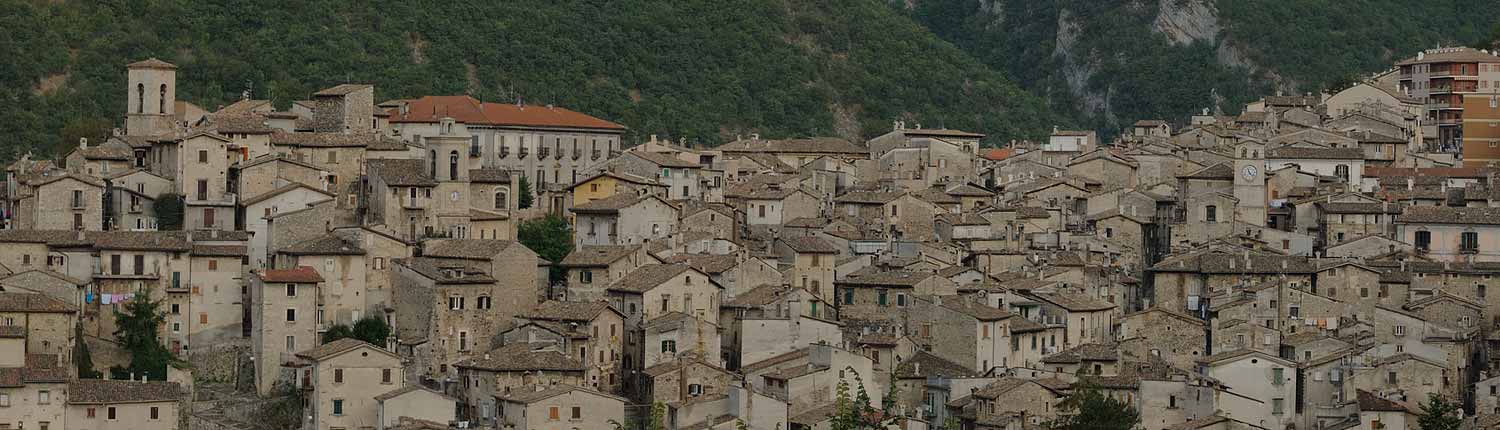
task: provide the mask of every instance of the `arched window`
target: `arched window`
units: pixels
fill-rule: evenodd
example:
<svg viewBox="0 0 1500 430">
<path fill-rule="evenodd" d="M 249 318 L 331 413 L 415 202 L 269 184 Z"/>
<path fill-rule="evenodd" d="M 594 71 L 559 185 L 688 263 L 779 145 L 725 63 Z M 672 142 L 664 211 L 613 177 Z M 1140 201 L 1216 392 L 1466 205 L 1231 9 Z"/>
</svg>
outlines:
<svg viewBox="0 0 1500 430">
<path fill-rule="evenodd" d="M 436 171 L 437 165 L 436 154 L 435 150 L 429 150 L 430 166 L 430 175 L 434 180 L 436 177 Z"/>
<path fill-rule="evenodd" d="M 497 210 L 508 210 L 508 192 L 503 188 L 496 188 L 494 195 L 494 208 Z"/>
<path fill-rule="evenodd" d="M 449 173 L 448 180 L 457 180 L 459 175 L 458 176 L 459 155 L 458 151 L 451 151 L 449 161 Z"/>
<path fill-rule="evenodd" d="M 165 108 L 167 97 L 167 87 L 165 84 L 161 84 L 159 91 L 159 114 L 166 114 Z"/>
<path fill-rule="evenodd" d="M 137 84 L 137 113 L 144 113 L 144 84 Z"/>
</svg>

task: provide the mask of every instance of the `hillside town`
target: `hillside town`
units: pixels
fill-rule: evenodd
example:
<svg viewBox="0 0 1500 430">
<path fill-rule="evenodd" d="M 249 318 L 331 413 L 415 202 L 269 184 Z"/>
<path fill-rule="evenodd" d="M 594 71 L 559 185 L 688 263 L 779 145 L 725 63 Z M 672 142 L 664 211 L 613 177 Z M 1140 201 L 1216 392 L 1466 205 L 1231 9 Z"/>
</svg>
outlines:
<svg viewBox="0 0 1500 430">
<path fill-rule="evenodd" d="M 885 133 L 861 143 L 827 135 L 776 139 L 748 133 L 717 147 L 691 145 L 558 106 L 440 94 L 380 101 L 372 85 L 349 83 L 322 89 L 284 109 L 247 91 L 240 101 L 208 109 L 177 98 L 178 66 L 152 57 L 124 66 L 126 116 L 105 139 L 82 139 L 58 157 L 23 156 L 6 166 L 0 216 L 0 429 L 292 429 L 315 430 L 551 429 L 776 430 L 842 428 L 852 411 L 864 429 L 1032 430 L 1080 412 L 1068 400 L 1095 393 L 1133 409 L 1142 430 L 1415 430 L 1429 403 L 1456 407 L 1465 429 L 1500 429 L 1500 61 L 1500 57 L 1478 48 L 1427 49 L 1334 93 L 1269 96 L 1244 106 L 1207 106 L 1182 121 L 1144 119 L 1106 139 L 1095 131 L 1057 128 L 1043 141 L 1009 140 L 898 118 Z"/>
</svg>

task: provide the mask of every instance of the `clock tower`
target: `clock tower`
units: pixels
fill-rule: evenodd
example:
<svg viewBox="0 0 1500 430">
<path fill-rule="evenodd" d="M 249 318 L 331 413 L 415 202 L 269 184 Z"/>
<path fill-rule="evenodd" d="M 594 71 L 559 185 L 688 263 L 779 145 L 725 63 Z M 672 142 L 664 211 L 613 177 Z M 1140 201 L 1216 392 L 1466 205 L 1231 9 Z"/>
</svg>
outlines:
<svg viewBox="0 0 1500 430">
<path fill-rule="evenodd" d="M 1234 163 L 1234 195 L 1238 201 L 1235 208 L 1235 220 L 1258 226 L 1265 226 L 1267 220 L 1266 193 L 1266 164 L 1264 160 L 1265 144 L 1251 140 L 1244 140 L 1235 146 Z"/>
</svg>

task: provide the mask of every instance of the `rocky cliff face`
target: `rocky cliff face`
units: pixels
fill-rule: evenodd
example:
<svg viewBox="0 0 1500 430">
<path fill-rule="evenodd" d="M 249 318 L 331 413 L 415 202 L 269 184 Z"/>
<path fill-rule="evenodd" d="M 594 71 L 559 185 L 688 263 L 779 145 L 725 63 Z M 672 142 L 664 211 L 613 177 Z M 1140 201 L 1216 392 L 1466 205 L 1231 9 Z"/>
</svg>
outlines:
<svg viewBox="0 0 1500 430">
<path fill-rule="evenodd" d="M 1173 45 L 1186 45 L 1195 42 L 1213 43 L 1221 31 L 1217 9 L 1209 0 L 1159 0 L 1157 16 L 1152 24 L 1153 30 L 1166 36 Z"/>
</svg>

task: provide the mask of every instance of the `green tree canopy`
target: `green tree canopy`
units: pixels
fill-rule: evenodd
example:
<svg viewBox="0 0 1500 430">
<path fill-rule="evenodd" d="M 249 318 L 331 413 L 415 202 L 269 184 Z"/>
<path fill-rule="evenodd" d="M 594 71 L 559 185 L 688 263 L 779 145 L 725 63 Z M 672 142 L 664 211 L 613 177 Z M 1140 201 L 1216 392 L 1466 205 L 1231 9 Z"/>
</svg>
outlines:
<svg viewBox="0 0 1500 430">
<path fill-rule="evenodd" d="M 129 354 L 131 359 L 129 365 L 125 367 L 115 366 L 110 369 L 115 378 L 126 378 L 132 374 L 139 376 L 144 375 L 153 380 L 165 380 L 167 366 L 176 361 L 171 352 L 159 341 L 158 336 L 165 321 L 165 315 L 160 309 L 163 300 L 150 300 L 154 289 L 148 286 L 136 294 L 134 298 L 125 302 L 122 310 L 114 310 L 118 328 L 113 332 L 116 339 Z"/>
<path fill-rule="evenodd" d="M 1426 402 L 1420 405 L 1421 413 L 1418 419 L 1419 429 L 1424 430 L 1459 430 L 1463 415 L 1456 404 L 1447 401 L 1435 394 L 1430 394 Z"/>
<path fill-rule="evenodd" d="M 153 203 L 153 210 L 157 218 L 157 229 L 163 231 L 171 231 L 182 230 L 184 225 L 184 205 L 183 196 L 174 193 L 166 192 L 157 196 Z"/>
<path fill-rule="evenodd" d="M 554 284 L 560 282 L 564 279 L 565 273 L 557 264 L 574 249 L 573 232 L 567 220 L 557 215 L 549 215 L 545 217 L 523 221 L 518 227 L 518 238 L 521 243 L 543 258 L 553 263 L 549 275 L 549 280 Z"/>
<path fill-rule="evenodd" d="M 522 209 L 529 209 L 533 204 L 534 197 L 533 194 L 534 192 L 530 183 L 526 176 L 520 176 L 517 187 L 518 191 L 518 207 Z"/>
<path fill-rule="evenodd" d="M 1075 386 L 1074 390 L 1059 405 L 1059 416 L 1047 424 L 1047 428 L 1053 430 L 1132 430 L 1140 421 L 1139 413 L 1128 404 L 1107 395 L 1096 385 L 1085 379 L 1083 383 Z"/>
<path fill-rule="evenodd" d="M 322 342 L 327 343 L 346 338 L 354 338 L 381 347 L 385 346 L 391 332 L 390 328 L 382 318 L 371 315 L 358 320 L 352 327 L 344 324 L 336 324 L 323 333 Z"/>
</svg>

